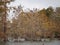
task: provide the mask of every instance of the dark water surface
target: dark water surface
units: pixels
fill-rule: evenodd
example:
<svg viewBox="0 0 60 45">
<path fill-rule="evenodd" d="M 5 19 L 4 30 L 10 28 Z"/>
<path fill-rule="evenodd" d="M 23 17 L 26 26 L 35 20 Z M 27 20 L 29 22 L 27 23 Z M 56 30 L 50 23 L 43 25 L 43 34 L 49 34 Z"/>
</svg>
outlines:
<svg viewBox="0 0 60 45">
<path fill-rule="evenodd" d="M 43 45 L 43 44 L 44 43 L 44 45 L 56 45 L 60 45 L 60 41 L 58 40 L 54 40 L 50 42 L 29 42 L 31 41 L 20 42 L 7 42 L 3 43 L 5 42 L 0 42 L 0 45 Z"/>
</svg>

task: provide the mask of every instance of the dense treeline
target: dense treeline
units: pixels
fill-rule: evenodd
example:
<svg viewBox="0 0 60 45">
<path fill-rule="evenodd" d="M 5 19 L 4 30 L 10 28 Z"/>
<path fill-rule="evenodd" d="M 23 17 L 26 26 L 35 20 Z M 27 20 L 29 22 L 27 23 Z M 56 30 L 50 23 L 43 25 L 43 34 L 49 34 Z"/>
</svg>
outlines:
<svg viewBox="0 0 60 45">
<path fill-rule="evenodd" d="M 54 7 L 49 7 L 46 9 L 44 8 L 40 10 L 36 9 L 31 10 L 27 11 L 23 11 L 23 9 L 19 7 L 18 8 L 18 9 L 13 8 L 15 9 L 15 17 L 12 18 L 11 23 L 8 19 L 7 24 L 7 28 L 6 33 L 8 37 L 15 37 L 13 38 L 18 37 L 19 37 L 27 39 L 39 39 L 45 37 L 43 38 L 48 38 L 59 37 L 60 35 L 60 7 L 56 7 L 56 9 L 52 8 Z M 1 26 L 0 25 L 0 27 L 1 27 Z"/>
<path fill-rule="evenodd" d="M 15 17 L 12 19 L 12 23 L 9 22 L 8 25 L 10 25 L 10 26 L 7 31 L 9 34 L 7 35 L 12 36 L 14 37 L 17 36 L 17 37 L 23 37 L 23 38 L 27 38 L 27 39 L 34 39 L 35 38 L 36 39 L 36 38 L 42 38 L 45 37 L 45 38 L 53 38 L 53 37 L 57 37 L 60 36 L 60 7 L 58 7 L 56 9 L 53 9 L 53 7 L 48 7 L 47 9 L 44 8 L 44 9 L 38 10 L 39 9 L 29 10 L 29 11 L 23 11 L 23 9 L 22 10 L 20 10 L 20 12 L 19 15 L 15 15 Z M 16 10 L 22 9 L 20 8 Z M 17 12 L 17 11 L 16 12 Z M 8 31 L 9 31 L 9 32 Z"/>
</svg>

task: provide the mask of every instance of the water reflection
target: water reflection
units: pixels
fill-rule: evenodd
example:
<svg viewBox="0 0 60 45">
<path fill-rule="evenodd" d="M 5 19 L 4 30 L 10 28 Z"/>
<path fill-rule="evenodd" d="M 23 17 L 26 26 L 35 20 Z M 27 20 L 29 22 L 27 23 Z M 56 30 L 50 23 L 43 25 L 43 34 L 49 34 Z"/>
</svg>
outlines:
<svg viewBox="0 0 60 45">
<path fill-rule="evenodd" d="M 6 42 L 0 42 L 0 45 L 6 45 Z"/>
<path fill-rule="evenodd" d="M 0 42 L 0 45 L 43 45 L 43 42 L 34 42 L 27 41 L 23 42 Z M 60 45 L 60 41 L 58 40 L 54 40 L 50 42 L 44 42 L 44 45 Z"/>
</svg>

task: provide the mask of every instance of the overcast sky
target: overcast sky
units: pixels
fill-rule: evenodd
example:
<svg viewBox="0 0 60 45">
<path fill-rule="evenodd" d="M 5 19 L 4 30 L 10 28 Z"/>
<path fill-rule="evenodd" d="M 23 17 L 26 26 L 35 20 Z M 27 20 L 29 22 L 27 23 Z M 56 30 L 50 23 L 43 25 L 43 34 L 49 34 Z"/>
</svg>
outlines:
<svg viewBox="0 0 60 45">
<path fill-rule="evenodd" d="M 21 4 L 23 7 L 24 5 L 25 10 L 27 8 L 33 9 L 31 8 L 39 8 L 40 9 L 50 7 L 48 6 L 59 7 L 60 5 L 60 0 L 15 0 L 14 3 L 11 3 L 11 6 L 17 6 Z"/>
<path fill-rule="evenodd" d="M 15 0 L 14 2 L 10 2 L 12 3 L 8 6 L 17 6 L 22 5 L 24 9 L 27 9 L 28 8 L 32 10 L 34 8 L 43 9 L 41 8 L 46 8 L 50 6 L 55 7 L 60 7 L 60 0 Z M 12 19 L 12 15 L 14 15 L 11 10 L 9 17 L 11 19 Z"/>
</svg>

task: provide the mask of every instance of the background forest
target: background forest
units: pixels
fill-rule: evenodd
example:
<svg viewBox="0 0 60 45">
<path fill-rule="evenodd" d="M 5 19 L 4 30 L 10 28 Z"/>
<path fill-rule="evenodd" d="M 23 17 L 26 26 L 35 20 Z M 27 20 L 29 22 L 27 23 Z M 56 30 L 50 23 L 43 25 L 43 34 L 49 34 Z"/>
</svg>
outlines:
<svg viewBox="0 0 60 45">
<path fill-rule="evenodd" d="M 40 10 L 41 9 L 34 8 L 33 10 L 29 10 L 27 11 L 23 10 L 22 6 L 21 5 L 17 8 L 14 7 L 12 8 L 11 7 L 9 8 L 14 10 L 13 12 L 14 14 L 14 18 L 13 16 L 11 20 L 9 20 L 9 15 L 6 15 L 6 19 L 7 20 L 6 23 L 6 30 L 5 34 L 6 32 L 6 37 L 12 37 L 16 38 L 14 37 L 18 38 L 19 37 L 27 39 L 38 39 L 39 37 L 39 39 L 44 37 L 45 38 L 51 38 L 56 37 L 54 38 L 59 37 L 60 37 L 60 7 L 56 7 L 56 9 L 52 7 L 51 6 L 46 9 L 44 8 Z M 2 27 L 4 27 L 3 22 L 1 18 L 5 16 L 3 16 L 0 12 L 0 38 L 4 37 L 5 36 L 4 32 L 4 28 Z M 2 7 L 0 10 L 1 12 L 5 10 L 2 10 Z M 5 19 L 5 18 L 2 18 L 4 19 Z M 8 9 L 8 11 L 9 11 L 9 10 Z"/>
</svg>

